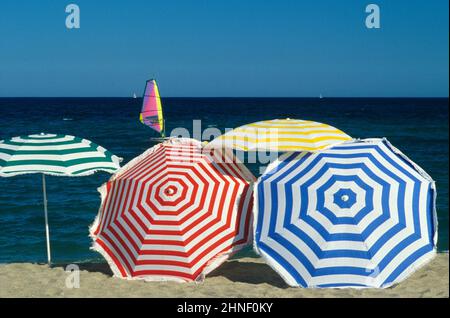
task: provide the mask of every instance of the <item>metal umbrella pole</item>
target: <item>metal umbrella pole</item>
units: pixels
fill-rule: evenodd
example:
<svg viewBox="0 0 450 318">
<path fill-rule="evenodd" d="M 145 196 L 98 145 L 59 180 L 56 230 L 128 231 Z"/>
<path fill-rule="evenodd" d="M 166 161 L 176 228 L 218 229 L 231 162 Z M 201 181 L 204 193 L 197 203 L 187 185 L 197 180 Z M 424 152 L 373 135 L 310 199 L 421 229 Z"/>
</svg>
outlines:
<svg viewBox="0 0 450 318">
<path fill-rule="evenodd" d="M 50 237 L 48 219 L 47 202 L 46 185 L 45 174 L 42 174 L 43 195 L 43 199 L 45 216 L 45 224 L 46 236 L 47 256 L 48 264 L 50 267 L 51 263 L 51 258 L 50 241 Z"/>
</svg>

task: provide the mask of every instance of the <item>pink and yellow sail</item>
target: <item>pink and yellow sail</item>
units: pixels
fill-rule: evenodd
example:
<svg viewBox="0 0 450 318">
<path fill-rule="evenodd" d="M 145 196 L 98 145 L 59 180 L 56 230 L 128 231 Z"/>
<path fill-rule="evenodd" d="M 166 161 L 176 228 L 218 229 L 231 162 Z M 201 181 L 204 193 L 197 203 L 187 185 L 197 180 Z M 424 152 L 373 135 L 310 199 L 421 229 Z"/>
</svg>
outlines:
<svg viewBox="0 0 450 318">
<path fill-rule="evenodd" d="M 140 121 L 144 124 L 148 126 L 153 129 L 159 133 L 164 137 L 164 121 L 161 101 L 156 81 L 152 79 L 147 81 L 144 93 L 142 109 L 140 115 Z"/>
</svg>

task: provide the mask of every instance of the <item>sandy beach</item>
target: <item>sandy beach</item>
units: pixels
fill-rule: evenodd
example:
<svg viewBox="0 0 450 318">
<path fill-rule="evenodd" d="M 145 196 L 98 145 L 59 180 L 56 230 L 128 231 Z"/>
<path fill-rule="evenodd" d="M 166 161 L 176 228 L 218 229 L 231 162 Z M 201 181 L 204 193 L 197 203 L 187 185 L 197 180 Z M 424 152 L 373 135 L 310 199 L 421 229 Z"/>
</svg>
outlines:
<svg viewBox="0 0 450 318">
<path fill-rule="evenodd" d="M 234 260 L 230 260 L 208 276 L 202 284 L 187 283 L 130 281 L 114 278 L 107 264 L 80 264 L 80 288 L 66 288 L 68 273 L 64 271 L 65 267 L 57 265 L 50 269 L 47 265 L 42 265 L 26 263 L 6 264 L 0 265 L 0 297 L 449 297 L 449 254 L 438 254 L 436 258 L 429 264 L 422 268 L 402 283 L 390 288 L 381 290 L 371 289 L 305 289 L 288 287 L 274 271 L 257 258 L 246 258 Z"/>
</svg>

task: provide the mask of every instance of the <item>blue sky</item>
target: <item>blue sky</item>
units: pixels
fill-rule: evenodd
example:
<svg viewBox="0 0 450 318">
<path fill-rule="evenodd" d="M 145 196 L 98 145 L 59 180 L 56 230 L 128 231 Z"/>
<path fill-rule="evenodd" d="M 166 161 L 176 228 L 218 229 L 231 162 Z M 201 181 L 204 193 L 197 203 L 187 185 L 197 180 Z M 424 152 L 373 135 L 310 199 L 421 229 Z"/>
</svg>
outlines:
<svg viewBox="0 0 450 318">
<path fill-rule="evenodd" d="M 134 92 L 141 95 L 146 78 L 157 78 L 162 96 L 319 96 L 409 96 L 413 97 L 440 96 L 448 97 L 449 75 L 448 0 L 343 1 L 331 0 L 304 1 L 200 0 L 139 0 L 135 1 L 77 0 L 68 1 L 58 0 L 1 0 L 0 5 L 0 96 L 131 96 Z M 381 29 L 367 29 L 364 22 L 366 17 L 365 8 L 368 3 L 377 3 L 381 9 Z M 65 8 L 70 2 L 79 5 L 81 12 L 81 29 L 67 30 Z"/>
</svg>

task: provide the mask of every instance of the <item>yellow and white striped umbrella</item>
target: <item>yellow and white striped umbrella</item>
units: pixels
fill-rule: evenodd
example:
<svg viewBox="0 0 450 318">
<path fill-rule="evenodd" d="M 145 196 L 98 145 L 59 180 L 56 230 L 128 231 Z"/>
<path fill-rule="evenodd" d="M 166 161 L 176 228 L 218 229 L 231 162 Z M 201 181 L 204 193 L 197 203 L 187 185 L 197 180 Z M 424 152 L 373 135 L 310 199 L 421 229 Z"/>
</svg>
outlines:
<svg viewBox="0 0 450 318">
<path fill-rule="evenodd" d="M 208 144 L 208 147 L 215 148 L 224 147 L 247 151 L 265 150 L 266 151 L 308 151 L 312 152 L 325 149 L 332 146 L 352 139 L 351 137 L 340 130 L 332 126 L 314 121 L 290 119 L 277 119 L 257 122 L 241 126 L 222 135 L 216 138 Z"/>
</svg>

